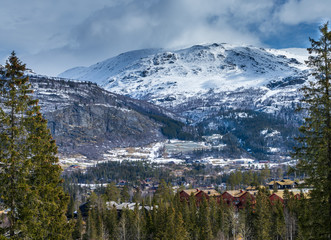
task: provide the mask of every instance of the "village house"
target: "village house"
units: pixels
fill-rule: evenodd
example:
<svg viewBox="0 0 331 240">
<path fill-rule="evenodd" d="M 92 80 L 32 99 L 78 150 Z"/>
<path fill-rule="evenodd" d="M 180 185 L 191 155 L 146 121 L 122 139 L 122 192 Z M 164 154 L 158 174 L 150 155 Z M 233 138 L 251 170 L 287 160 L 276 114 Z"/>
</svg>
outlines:
<svg viewBox="0 0 331 240">
<path fill-rule="evenodd" d="M 184 201 L 189 202 L 190 196 L 194 197 L 198 206 L 204 197 L 208 201 L 212 196 L 219 204 L 221 200 L 229 206 L 233 206 L 238 210 L 242 209 L 246 207 L 248 203 L 254 206 L 256 202 L 256 196 L 257 192 L 256 188 L 252 187 L 248 191 L 240 190 L 228 190 L 221 194 L 213 189 L 206 189 L 202 190 L 197 188 L 198 189 L 189 189 L 180 191 L 179 196 L 180 194 L 180 201 Z M 276 201 L 280 201 L 284 205 L 284 190 L 279 190 L 276 192 L 272 193 L 269 197 L 271 204 L 274 205 Z M 291 189 L 290 192 L 296 200 L 301 198 L 301 191 L 298 189 Z M 306 192 L 305 196 L 309 197 Z"/>
<path fill-rule="evenodd" d="M 232 205 L 238 209 L 241 209 L 245 207 L 245 206 L 249 201 L 253 204 L 255 204 L 255 198 L 253 192 L 251 192 L 240 190 L 227 190 L 229 191 L 225 191 L 222 195 L 223 202 L 230 206 Z"/>
<path fill-rule="evenodd" d="M 275 204 L 276 201 L 280 201 L 283 205 L 284 203 L 284 190 L 279 190 L 279 191 L 272 193 L 269 197 L 269 199 L 272 205 Z M 290 193 L 293 194 L 294 198 L 296 199 L 300 199 L 301 193 L 301 191 L 297 189 L 292 189 L 294 190 L 289 190 Z M 304 195 L 308 197 L 308 195 L 306 194 Z"/>
<path fill-rule="evenodd" d="M 218 202 L 220 202 L 221 196 L 221 194 L 215 190 L 213 189 L 206 189 L 202 190 L 198 189 L 186 189 L 188 190 L 184 190 L 180 191 L 179 196 L 180 194 L 180 201 L 184 201 L 189 202 L 189 200 L 190 196 L 194 196 L 197 203 L 200 203 L 203 199 L 204 198 L 208 201 L 211 199 L 209 198 L 213 198 Z"/>
<path fill-rule="evenodd" d="M 269 198 L 270 201 L 273 206 L 277 201 L 279 201 L 283 204 L 284 203 L 283 196 L 283 191 L 279 192 L 276 192 L 270 195 Z"/>
<path fill-rule="evenodd" d="M 254 192 L 254 193 L 258 191 L 259 187 L 260 189 L 264 189 L 266 187 L 263 185 L 259 185 L 261 186 L 248 186 L 245 190 L 249 192 Z"/>
<path fill-rule="evenodd" d="M 253 194 L 249 192 L 245 191 L 239 198 L 239 201 L 237 205 L 236 204 L 237 209 L 242 209 L 246 207 L 248 203 L 253 204 L 251 205 L 255 205 L 255 198 L 254 194 Z"/>
<path fill-rule="evenodd" d="M 267 184 L 268 185 L 270 190 L 274 189 L 275 185 L 277 188 L 278 189 L 291 189 L 295 188 L 298 184 L 294 181 L 288 179 L 284 179 L 280 181 L 272 181 Z"/>
<path fill-rule="evenodd" d="M 222 194 L 213 189 L 186 189 L 188 190 L 183 190 L 179 192 L 180 197 L 180 201 L 184 201 L 189 202 L 190 196 L 194 196 L 196 203 L 199 204 L 203 199 L 204 197 L 208 202 L 211 198 L 215 199 L 218 204 L 222 199 L 224 203 L 225 203 L 230 206 L 232 205 L 238 209 L 243 209 L 249 201 L 250 202 L 255 205 L 255 199 L 254 194 L 255 193 L 241 190 L 226 191 Z"/>
<path fill-rule="evenodd" d="M 191 195 L 195 196 L 198 192 L 199 194 L 199 189 L 187 189 L 185 190 L 181 190 L 179 194 L 180 196 L 180 201 L 184 201 L 189 202 L 189 199 Z"/>
</svg>

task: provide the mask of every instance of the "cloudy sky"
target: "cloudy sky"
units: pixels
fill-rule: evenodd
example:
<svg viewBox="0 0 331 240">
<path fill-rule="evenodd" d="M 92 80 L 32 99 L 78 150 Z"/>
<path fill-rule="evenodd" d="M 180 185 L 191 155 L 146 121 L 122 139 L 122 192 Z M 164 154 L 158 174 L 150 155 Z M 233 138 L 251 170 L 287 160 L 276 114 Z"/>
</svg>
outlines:
<svg viewBox="0 0 331 240">
<path fill-rule="evenodd" d="M 3 64 L 12 50 L 16 51 L 18 56 L 31 68 L 38 73 L 55 76 L 66 69 L 77 66 L 87 66 L 126 51 L 144 48 L 179 48 L 202 43 L 225 42 L 235 44 L 246 44 L 258 46 L 278 48 L 297 47 L 309 47 L 308 37 L 318 38 L 318 26 L 331 19 L 331 0 L 55 0 L 0 0 L 0 64 Z"/>
</svg>

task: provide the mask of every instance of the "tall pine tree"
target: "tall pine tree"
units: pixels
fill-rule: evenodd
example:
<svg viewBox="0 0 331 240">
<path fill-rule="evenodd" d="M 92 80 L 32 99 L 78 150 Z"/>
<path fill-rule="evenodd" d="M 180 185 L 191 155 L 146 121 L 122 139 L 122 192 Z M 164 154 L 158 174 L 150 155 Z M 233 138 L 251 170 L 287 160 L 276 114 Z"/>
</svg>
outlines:
<svg viewBox="0 0 331 240">
<path fill-rule="evenodd" d="M 0 197 L 5 207 L 9 209 L 8 217 L 10 222 L 9 229 L 6 229 L 4 234 L 8 234 L 13 239 L 70 239 L 70 227 L 65 216 L 66 208 L 68 201 L 68 196 L 62 191 L 60 175 L 62 170 L 58 163 L 58 158 L 56 157 L 57 149 L 55 142 L 52 138 L 48 129 L 46 120 L 41 115 L 37 100 L 32 99 L 30 86 L 28 77 L 24 75 L 26 68 L 16 56 L 14 51 L 9 58 L 4 68 L 1 69 L 0 78 L 0 183 Z"/>
<path fill-rule="evenodd" d="M 260 189 L 257 195 L 256 200 L 255 211 L 255 215 L 253 221 L 255 239 L 262 240 L 272 239 L 271 238 L 270 234 L 271 224 L 271 219 L 270 202 L 268 196 L 269 194 L 264 189 Z"/>
<path fill-rule="evenodd" d="M 314 239 L 331 239 L 331 124 L 330 87 L 331 65 L 331 33 L 328 29 L 328 22 L 320 28 L 321 37 L 316 41 L 310 38 L 311 46 L 308 50 L 310 54 L 307 64 L 313 69 L 313 75 L 316 81 L 311 81 L 308 86 L 303 88 L 303 109 L 308 115 L 305 119 L 304 125 L 299 128 L 302 134 L 298 139 L 300 146 L 297 148 L 294 156 L 299 160 L 298 169 L 305 172 L 308 176 L 306 180 L 309 185 L 313 186 L 311 193 L 311 209 L 313 212 L 310 217 L 314 218 L 310 227 L 314 233 Z"/>
</svg>

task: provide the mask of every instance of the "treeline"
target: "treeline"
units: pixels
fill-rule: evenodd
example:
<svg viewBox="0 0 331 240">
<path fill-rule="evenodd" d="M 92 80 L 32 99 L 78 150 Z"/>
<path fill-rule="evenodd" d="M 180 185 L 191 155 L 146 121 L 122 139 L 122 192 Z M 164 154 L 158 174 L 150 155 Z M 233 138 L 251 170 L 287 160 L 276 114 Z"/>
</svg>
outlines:
<svg viewBox="0 0 331 240">
<path fill-rule="evenodd" d="M 247 170 L 249 171 L 235 171 L 230 173 L 225 176 L 226 177 L 227 189 L 233 190 L 236 189 L 240 189 L 244 188 L 248 186 L 253 186 L 257 187 L 261 185 L 265 185 L 266 181 L 270 178 L 271 174 L 271 171 L 266 165 L 265 168 L 257 172 L 258 171 Z M 280 170 L 280 172 L 278 176 L 278 179 L 282 179 L 282 170 Z"/>
<path fill-rule="evenodd" d="M 275 179 L 281 180 L 284 176 L 293 178 L 298 177 L 303 177 L 298 173 L 289 175 L 287 167 L 281 167 L 274 169 L 270 169 L 266 166 L 262 169 L 258 170 L 254 169 L 248 170 L 241 170 L 238 166 L 238 170 L 227 173 L 218 174 L 225 171 L 225 169 L 221 167 L 208 164 L 194 163 L 189 165 L 165 164 L 162 168 L 155 164 L 143 161 L 123 161 L 121 162 L 108 162 L 97 164 L 93 167 L 90 167 L 86 170 L 76 170 L 71 172 L 67 172 L 62 175 L 66 183 L 97 184 L 114 182 L 118 183 L 120 180 L 124 180 L 129 186 L 139 186 L 142 180 L 151 179 L 157 183 L 162 179 L 174 185 L 190 184 L 194 187 L 209 186 L 214 185 L 218 186 L 225 183 L 228 190 L 241 189 L 251 186 L 257 187 L 264 184 L 269 181 Z M 174 170 L 178 170 L 179 169 L 183 169 L 183 174 L 177 177 L 172 174 Z"/>
<path fill-rule="evenodd" d="M 245 208 L 238 210 L 231 206 L 212 198 L 208 201 L 204 199 L 197 203 L 193 195 L 188 201 L 181 201 L 178 193 L 173 196 L 171 187 L 164 184 L 156 193 L 152 203 L 137 202 L 133 210 L 124 208 L 120 211 L 106 202 L 110 199 L 105 194 L 101 195 L 92 194 L 88 204 L 88 214 L 84 218 L 80 212 L 76 220 L 75 230 L 73 234 L 73 239 L 172 239 L 202 239 L 206 240 L 219 239 L 235 239 L 239 238 L 246 239 L 311 239 L 309 230 L 305 227 L 309 222 L 309 216 L 306 211 L 310 204 L 309 200 L 302 195 L 300 200 L 296 199 L 287 190 L 284 194 L 284 203 L 277 201 L 272 203 L 269 199 L 269 192 L 262 189 L 256 194 L 256 201 L 247 203 Z M 82 224 L 85 219 L 86 225 Z"/>
<path fill-rule="evenodd" d="M 150 118 L 162 123 L 163 125 L 161 129 L 162 134 L 170 139 L 174 138 L 182 140 L 195 140 L 197 137 L 195 132 L 194 129 L 187 126 L 185 128 L 185 124 L 179 121 L 170 118 L 166 116 L 164 116 L 153 114 L 148 114 Z"/>
<path fill-rule="evenodd" d="M 140 181 L 150 178 L 158 182 L 161 178 L 175 185 L 180 185 L 184 183 L 195 184 L 191 187 L 196 187 L 216 185 L 221 185 L 222 183 L 226 183 L 227 189 L 241 189 L 250 186 L 256 186 L 263 185 L 271 179 L 282 179 L 284 176 L 289 177 L 295 177 L 293 174 L 289 175 L 286 167 L 284 168 L 270 169 L 266 166 L 260 170 L 238 170 L 228 173 L 218 174 L 221 172 L 225 172 L 224 168 L 218 166 L 214 166 L 209 164 L 193 163 L 191 165 L 165 164 L 162 168 L 155 164 L 143 161 L 123 161 L 121 162 L 108 162 L 97 164 L 93 167 L 90 167 L 86 170 L 76 170 L 71 172 L 67 172 L 62 175 L 66 183 L 80 183 L 84 184 L 89 183 L 93 184 L 102 183 L 118 182 L 121 180 L 125 180 L 131 186 L 140 184 Z M 175 177 L 171 172 L 183 168 L 183 176 Z"/>
<path fill-rule="evenodd" d="M 242 154 L 245 152 L 254 158 L 259 159 L 272 159 L 273 155 L 270 151 L 269 147 L 274 147 L 281 148 L 284 153 L 287 151 L 291 151 L 296 144 L 295 138 L 299 133 L 298 129 L 299 119 L 294 120 L 290 118 L 298 118 L 298 115 L 294 113 L 294 109 L 282 107 L 278 115 L 245 109 L 230 109 L 223 107 L 225 108 L 220 108 L 216 114 L 208 117 L 201 123 L 198 126 L 201 136 L 205 135 L 218 134 L 225 135 L 228 139 L 223 140 L 228 147 L 225 150 L 230 154 Z M 268 134 L 276 130 L 279 134 L 272 137 L 261 134 L 262 130 L 269 130 Z M 217 129 L 209 129 L 208 125 L 212 122 L 217 122 Z M 248 117 L 237 117 L 241 114 L 244 114 Z M 222 122 L 218 120 L 222 118 Z"/>
<path fill-rule="evenodd" d="M 110 161 L 103 163 L 97 164 L 93 167 L 89 167 L 87 171 L 83 170 L 74 171 L 72 172 L 63 174 L 64 181 L 71 183 L 104 183 L 121 180 L 129 181 L 133 183 L 148 178 L 163 179 L 170 180 L 170 171 L 166 168 L 159 168 L 156 164 L 148 163 L 144 161 L 130 161 L 114 162 Z"/>
</svg>

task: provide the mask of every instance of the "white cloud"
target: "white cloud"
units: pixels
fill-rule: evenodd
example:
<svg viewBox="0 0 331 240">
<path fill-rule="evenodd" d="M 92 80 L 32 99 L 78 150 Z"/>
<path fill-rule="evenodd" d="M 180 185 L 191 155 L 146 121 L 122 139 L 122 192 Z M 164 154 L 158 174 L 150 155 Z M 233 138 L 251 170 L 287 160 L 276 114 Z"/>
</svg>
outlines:
<svg viewBox="0 0 331 240">
<path fill-rule="evenodd" d="M 136 1 L 133 1 L 126 4 L 125 8 L 119 5 L 101 9 L 88 17 L 85 21 L 76 27 L 72 33 L 72 46 L 82 50 L 87 54 L 91 54 L 102 49 L 102 52 L 110 55 L 133 49 L 151 47 L 175 47 L 200 43 L 205 42 L 223 42 L 256 44 L 260 44 L 259 38 L 246 27 L 254 21 L 252 12 L 259 10 L 261 12 L 265 10 L 264 14 L 254 14 L 259 18 L 258 21 L 265 20 L 268 16 L 268 12 L 272 6 L 271 4 L 259 4 L 257 0 L 255 1 L 254 7 L 249 8 L 249 5 L 244 0 L 228 1 L 220 1 L 212 0 L 207 4 L 200 1 L 181 1 L 169 0 L 167 1 L 149 1 L 149 4 L 143 5 Z M 248 11 L 244 12 L 247 6 Z M 236 8 L 237 5 L 241 7 Z"/>
<path fill-rule="evenodd" d="M 331 0 L 300 0 L 302 1 L 294 0 L 290 0 L 283 5 L 279 12 L 279 19 L 282 23 L 296 25 L 294 24 L 305 23 L 325 21 L 322 19 L 331 19 Z"/>
<path fill-rule="evenodd" d="M 159 47 L 179 47 L 202 43 L 220 42 L 241 43 L 256 45 L 263 45 L 262 35 L 279 34 L 286 24 L 294 24 L 314 21 L 322 17 L 328 17 L 331 12 L 331 5 L 330 0 L 290 0 L 286 2 L 282 0 L 204 0 L 95 0 L 91 1 L 69 0 L 48 1 L 42 0 L 16 0 L 14 1 L 2 1 L 0 11 L 0 23 L 1 35 L 6 37 L 0 39 L 0 60 L 6 52 L 10 53 L 14 48 L 30 67 L 41 73 L 54 75 L 71 67 L 79 65 L 88 65 L 126 51 L 142 48 Z"/>
</svg>

